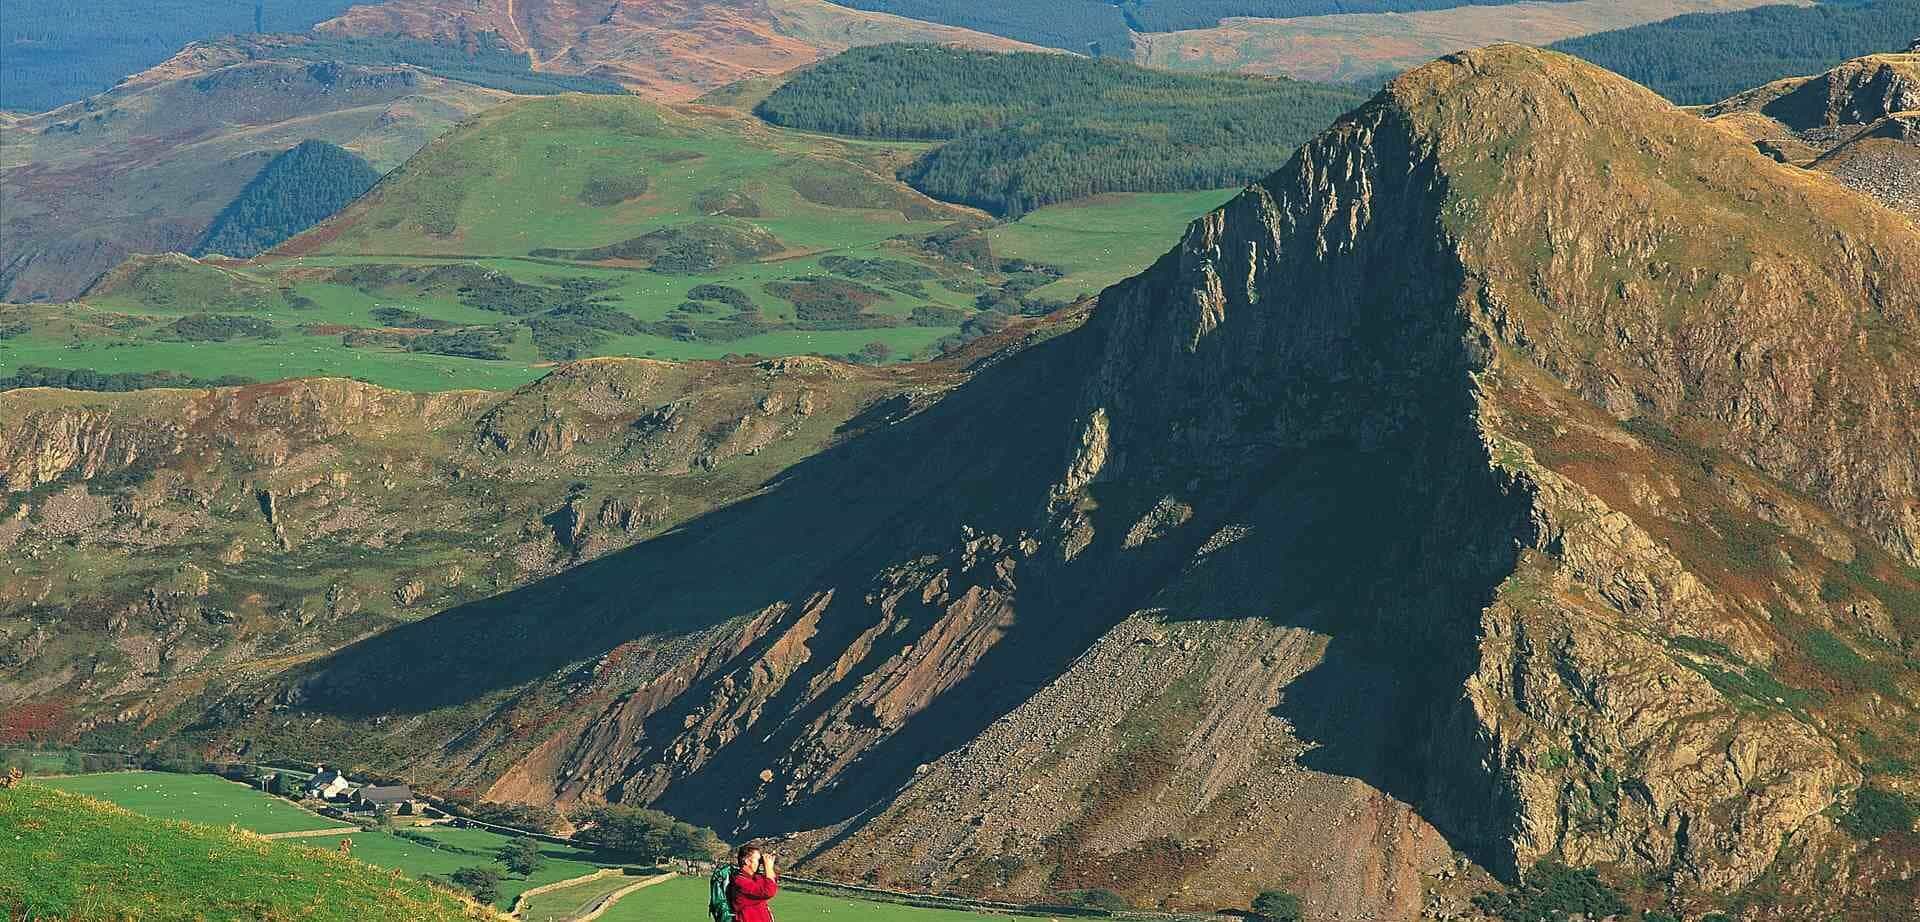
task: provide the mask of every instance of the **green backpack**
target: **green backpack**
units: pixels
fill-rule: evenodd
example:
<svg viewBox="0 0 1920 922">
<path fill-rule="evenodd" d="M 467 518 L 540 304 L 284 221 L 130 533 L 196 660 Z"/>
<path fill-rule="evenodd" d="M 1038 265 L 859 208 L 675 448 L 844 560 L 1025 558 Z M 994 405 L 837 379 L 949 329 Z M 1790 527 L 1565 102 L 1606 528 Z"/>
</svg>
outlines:
<svg viewBox="0 0 1920 922">
<path fill-rule="evenodd" d="M 735 869 L 730 865 L 721 863 L 713 872 L 710 878 L 709 914 L 713 922 L 733 922 L 734 916 L 726 894 Z"/>
</svg>

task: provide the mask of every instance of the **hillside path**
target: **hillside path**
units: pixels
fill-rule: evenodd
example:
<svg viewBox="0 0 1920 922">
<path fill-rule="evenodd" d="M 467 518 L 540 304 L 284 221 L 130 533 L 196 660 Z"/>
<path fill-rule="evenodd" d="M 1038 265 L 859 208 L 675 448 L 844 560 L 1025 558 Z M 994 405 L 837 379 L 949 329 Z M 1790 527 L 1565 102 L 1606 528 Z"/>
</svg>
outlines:
<svg viewBox="0 0 1920 922">
<path fill-rule="evenodd" d="M 636 891 L 658 884 L 675 877 L 674 873 L 663 873 L 641 880 L 629 886 L 597 898 L 590 906 L 586 912 L 574 918 L 573 922 L 590 922 L 606 912 L 618 900 Z"/>
<path fill-rule="evenodd" d="M 347 826 L 316 830 L 299 830 L 267 834 L 262 834 L 262 838 L 269 839 L 286 839 L 312 837 L 328 835 L 355 834 L 365 832 L 363 828 L 356 826 Z"/>
<path fill-rule="evenodd" d="M 520 44 L 525 47 L 531 61 L 538 63 L 537 54 L 518 23 L 514 0 L 506 0 L 505 11 L 508 22 Z"/>
</svg>

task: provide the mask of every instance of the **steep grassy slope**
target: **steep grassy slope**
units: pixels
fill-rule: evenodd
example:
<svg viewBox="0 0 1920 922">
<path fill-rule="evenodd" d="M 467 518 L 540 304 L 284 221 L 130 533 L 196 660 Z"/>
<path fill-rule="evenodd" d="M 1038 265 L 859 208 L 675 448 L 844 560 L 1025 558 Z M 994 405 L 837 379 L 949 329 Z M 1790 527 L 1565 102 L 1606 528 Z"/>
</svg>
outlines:
<svg viewBox="0 0 1920 922">
<path fill-rule="evenodd" d="M 1304 895 L 1315 918 L 1353 920 L 1458 911 L 1486 871 L 1510 882 L 1543 859 L 1597 867 L 1644 907 L 1693 918 L 1722 909 L 1753 922 L 1898 919 L 1915 899 L 1916 833 L 1860 817 L 1912 793 L 1920 677 L 1920 233 L 1910 221 L 1578 59 L 1511 45 L 1455 55 L 1406 75 L 1190 231 L 1143 275 L 1104 291 L 1082 325 L 1062 315 L 1021 343 L 929 367 L 862 369 L 800 361 L 706 366 L 584 362 L 497 404 L 472 394 L 413 399 L 347 384 L 295 384 L 165 397 L 20 393 L 6 483 L 32 508 L 8 521 L 34 572 L 9 621 L 7 694 L 74 735 L 139 740 L 180 729 L 209 746 L 361 762 L 504 800 L 649 803 L 738 835 L 789 835 L 805 869 L 889 885 L 1021 898 L 1100 886 L 1147 906 L 1234 908 L 1275 884 Z M 440 592 L 445 561 L 400 558 L 441 530 L 485 534 L 457 559 L 462 577 L 530 559 L 517 576 Z M 168 526 L 208 539 L 124 581 L 87 565 Z M 251 568 L 258 552 L 305 583 L 297 600 Z M 368 588 L 330 588 L 348 552 Z M 383 584 L 407 615 L 370 602 Z"/>
<path fill-rule="evenodd" d="M 478 32 L 494 32 L 513 49 L 530 55 L 535 71 L 592 76 L 619 81 L 635 92 L 658 100 L 681 101 L 744 78 L 784 72 L 854 46 L 901 41 L 936 42 L 999 50 L 1027 48 L 1023 43 L 975 31 L 878 13 L 863 12 L 817 0 L 669 0 L 662 2 L 609 4 L 576 0 L 392 0 L 359 6 L 315 28 L 321 34 L 349 36 L 401 35 L 457 43 Z"/>
<path fill-rule="evenodd" d="M 190 250 L 215 217 L 274 156 L 308 139 L 324 140 L 352 150 L 381 170 L 390 169 L 451 123 L 500 101 L 506 94 L 428 76 L 409 68 L 310 65 L 299 61 L 251 62 L 230 59 L 219 49 L 201 49 L 214 59 L 198 61 L 189 53 L 97 97 L 0 126 L 0 194 L 7 206 L 0 218 L 0 301 L 68 300 L 130 254 Z"/>
<path fill-rule="evenodd" d="M 0 910 L 23 919 L 55 919 L 89 922 L 119 919 L 302 920 L 364 922 L 498 918 L 492 913 L 420 882 L 321 850 L 274 843 L 242 831 L 149 819 L 102 802 L 28 783 L 0 790 L 0 823 L 12 840 L 0 853 Z"/>
</svg>

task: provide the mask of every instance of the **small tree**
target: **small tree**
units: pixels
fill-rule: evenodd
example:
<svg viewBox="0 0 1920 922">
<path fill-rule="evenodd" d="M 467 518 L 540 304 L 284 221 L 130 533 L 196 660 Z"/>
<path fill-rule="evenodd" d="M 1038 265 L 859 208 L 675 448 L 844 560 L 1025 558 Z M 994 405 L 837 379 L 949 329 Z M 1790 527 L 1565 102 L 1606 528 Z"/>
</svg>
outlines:
<svg viewBox="0 0 1920 922">
<path fill-rule="evenodd" d="M 534 839 L 520 836 L 499 848 L 498 859 L 512 873 L 524 877 L 532 874 L 544 865 L 545 859 Z"/>
<path fill-rule="evenodd" d="M 1285 890 L 1275 889 L 1261 892 L 1257 895 L 1252 904 L 1253 915 L 1265 922 L 1301 922 L 1304 918 L 1300 900 L 1297 896 Z"/>
<path fill-rule="evenodd" d="M 381 830 L 390 831 L 394 828 L 393 815 L 391 808 L 386 806 L 380 806 L 375 808 L 375 818 L 376 824 Z"/>
<path fill-rule="evenodd" d="M 586 809 L 575 816 L 576 821 L 588 827 L 575 834 L 575 839 L 592 845 L 598 850 L 641 862 L 652 862 L 662 858 L 706 859 L 712 857 L 718 839 L 711 830 L 687 824 L 659 811 L 641 808 L 608 806 Z"/>
<path fill-rule="evenodd" d="M 398 808 L 399 815 L 406 816 L 411 816 L 415 815 L 415 808 L 412 801 L 403 801 Z"/>
<path fill-rule="evenodd" d="M 498 899 L 501 875 L 491 868 L 473 867 L 458 868 L 449 875 L 449 880 L 458 886 L 468 891 L 476 901 L 482 904 L 491 904 Z"/>
<path fill-rule="evenodd" d="M 80 753 L 76 751 L 67 751 L 63 759 L 63 772 L 70 774 L 76 774 L 84 771 L 84 761 Z"/>
<path fill-rule="evenodd" d="M 1129 904 L 1125 898 L 1116 892 L 1106 888 L 1094 888 L 1086 890 L 1072 891 L 1065 894 L 1072 905 L 1089 908 L 1108 910 L 1124 910 L 1129 908 Z"/>
</svg>

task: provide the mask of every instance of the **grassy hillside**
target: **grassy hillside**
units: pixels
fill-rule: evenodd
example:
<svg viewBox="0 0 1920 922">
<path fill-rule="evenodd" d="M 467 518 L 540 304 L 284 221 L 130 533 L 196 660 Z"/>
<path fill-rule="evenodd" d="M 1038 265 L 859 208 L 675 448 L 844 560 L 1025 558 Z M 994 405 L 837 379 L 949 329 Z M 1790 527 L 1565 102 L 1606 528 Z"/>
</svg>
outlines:
<svg viewBox="0 0 1920 922">
<path fill-rule="evenodd" d="M 185 252 L 197 244 L 217 216 L 275 156 L 308 140 L 326 141 L 353 152 L 384 173 L 452 124 L 505 98 L 507 94 L 402 68 L 241 59 L 229 62 L 217 59 L 182 63 L 180 73 L 125 84 L 87 101 L 8 124 L 0 161 L 0 300 L 56 301 L 74 298 L 94 279 L 132 253 Z"/>
<path fill-rule="evenodd" d="M 308 833 L 341 828 L 346 823 L 308 812 L 283 799 L 213 775 L 141 771 L 75 775 L 36 782 L 53 789 L 99 799 L 149 818 L 221 828 L 234 827 L 258 834 Z M 487 867 L 501 874 L 496 905 L 506 909 L 519 893 L 532 888 L 593 873 L 611 865 L 585 850 L 541 842 L 544 864 L 528 876 L 513 875 L 498 859 L 499 850 L 511 841 L 508 836 L 482 829 L 437 826 L 403 827 L 393 831 L 364 830 L 351 833 L 351 856 L 357 860 L 414 877 L 444 876 L 464 866 Z M 286 848 L 334 846 L 342 835 L 329 834 L 315 837 L 283 836 L 276 844 Z"/>
<path fill-rule="evenodd" d="M 797 75 L 758 104 L 754 111 L 776 125 L 862 137 L 931 139 L 949 142 L 922 153 L 900 174 L 917 188 L 940 199 L 962 202 L 1013 218 L 1044 205 L 1108 192 L 1174 192 L 1242 185 L 1267 174 L 1306 139 L 1364 100 L 1357 92 L 1282 79 L 1174 73 L 1056 54 L 996 54 L 922 45 L 886 45 L 854 49 Z"/>
<path fill-rule="evenodd" d="M 1031 232 L 1050 212 L 1001 233 L 979 212 L 932 200 L 892 177 L 926 144 L 838 139 L 769 126 L 741 111 L 706 106 L 662 106 L 631 97 L 569 96 L 518 101 L 488 112 L 430 145 L 335 219 L 250 262 L 137 257 L 100 279 L 77 305 L 0 308 L 0 377 L 34 366 L 91 370 L 109 384 L 113 373 L 173 373 L 181 385 L 232 374 L 261 381 L 308 375 L 350 376 L 411 390 L 514 387 L 539 376 L 548 362 L 599 354 L 684 359 L 812 353 L 883 362 L 931 354 L 1126 276 L 1150 263 L 1188 222 L 1224 196 L 1207 193 L 1112 199 L 1062 215 L 1043 235 Z"/>
<path fill-rule="evenodd" d="M 154 819 L 99 801 L 29 783 L 0 791 L 0 824 L 13 838 L 0 853 L 0 910 L 24 919 L 58 919 L 74 922 L 127 919 L 306 920 L 313 922 L 367 922 L 490 918 L 492 914 L 421 882 L 322 850 L 272 842 L 246 832 Z"/>
<path fill-rule="evenodd" d="M 1562 41 L 1551 47 L 1583 58 L 1647 86 L 1679 104 L 1707 104 L 1779 78 L 1816 73 L 1849 59 L 1872 53 L 1904 50 L 1911 39 L 1920 36 L 1920 0 L 1869 0 L 1865 2 L 1832 2 L 1810 7 L 1770 6 L 1742 12 L 1686 15 L 1656 23 Z"/>
</svg>

